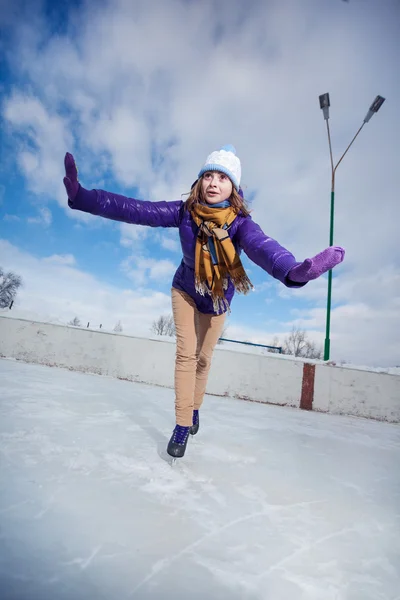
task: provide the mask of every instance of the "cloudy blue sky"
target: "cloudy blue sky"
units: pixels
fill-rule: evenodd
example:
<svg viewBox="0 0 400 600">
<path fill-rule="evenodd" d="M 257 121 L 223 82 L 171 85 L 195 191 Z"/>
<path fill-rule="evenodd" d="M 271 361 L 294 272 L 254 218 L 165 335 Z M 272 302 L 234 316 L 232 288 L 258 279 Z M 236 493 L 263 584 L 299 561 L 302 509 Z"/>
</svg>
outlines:
<svg viewBox="0 0 400 600">
<path fill-rule="evenodd" d="M 399 112 L 400 6 L 398 0 L 213 0 L 169 0 L 13 1 L 0 0 L 2 26 L 0 108 L 1 113 L 0 266 L 21 274 L 25 282 L 13 314 L 68 322 L 76 315 L 85 323 L 110 329 L 120 320 L 125 332 L 147 336 L 153 319 L 170 312 L 170 284 L 181 257 L 177 230 L 154 230 L 102 220 L 68 209 L 62 181 L 64 152 L 75 154 L 82 184 L 88 188 L 99 187 L 143 199 L 172 201 L 187 192 L 208 153 L 226 143 L 234 144 L 242 162 L 243 182 L 256 222 L 301 260 L 323 250 L 329 243 L 330 166 L 325 124 L 318 103 L 319 93 L 330 92 L 333 151 L 337 158 L 354 135 L 377 93 L 388 98 L 379 113 L 366 125 L 337 173 L 335 243 L 346 248 L 346 260 L 335 272 L 333 286 L 332 359 L 379 366 L 400 365 L 400 281 L 398 181 L 395 174 L 399 161 Z M 236 296 L 229 321 L 228 337 L 268 343 L 277 335 L 281 338 L 294 326 L 305 328 L 317 343 L 324 339 L 327 280 L 323 277 L 300 290 L 289 291 L 245 258 L 244 263 L 257 289 L 250 296 Z"/>
</svg>

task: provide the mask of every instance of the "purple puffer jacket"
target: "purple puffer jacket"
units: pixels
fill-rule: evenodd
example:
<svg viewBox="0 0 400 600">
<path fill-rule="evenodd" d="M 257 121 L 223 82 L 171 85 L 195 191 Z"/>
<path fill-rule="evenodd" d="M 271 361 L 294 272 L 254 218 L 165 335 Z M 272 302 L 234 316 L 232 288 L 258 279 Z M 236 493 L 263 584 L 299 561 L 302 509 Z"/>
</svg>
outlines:
<svg viewBox="0 0 400 600">
<path fill-rule="evenodd" d="M 74 201 L 68 200 L 70 208 L 118 221 L 154 227 L 178 227 L 183 254 L 183 259 L 174 276 L 172 286 L 189 294 L 194 300 L 199 311 L 208 314 L 215 314 L 210 295 L 203 296 L 196 292 L 194 280 L 194 261 L 196 240 L 198 229 L 189 212 L 185 210 L 183 201 L 157 202 L 139 200 L 102 190 L 86 190 L 81 185 Z M 240 254 L 242 249 L 250 259 L 268 273 L 288 287 L 303 287 L 305 283 L 293 283 L 288 278 L 288 273 L 293 266 L 299 264 L 291 253 L 265 234 L 250 216 L 239 214 L 228 231 L 236 250 Z M 235 290 L 233 284 L 230 280 L 224 296 L 230 305 Z"/>
</svg>

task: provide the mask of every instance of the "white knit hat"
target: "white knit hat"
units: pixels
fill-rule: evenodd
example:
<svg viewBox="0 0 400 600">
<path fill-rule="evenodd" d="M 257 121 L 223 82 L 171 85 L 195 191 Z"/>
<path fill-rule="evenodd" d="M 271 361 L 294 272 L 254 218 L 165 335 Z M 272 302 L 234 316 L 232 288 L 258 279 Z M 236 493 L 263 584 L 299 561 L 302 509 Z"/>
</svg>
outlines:
<svg viewBox="0 0 400 600">
<path fill-rule="evenodd" d="M 239 159 L 236 155 L 236 149 L 231 145 L 225 145 L 220 150 L 212 152 L 207 158 L 206 162 L 198 174 L 199 179 L 206 171 L 219 171 L 227 175 L 231 180 L 237 191 L 239 192 L 241 176 L 241 164 Z"/>
</svg>

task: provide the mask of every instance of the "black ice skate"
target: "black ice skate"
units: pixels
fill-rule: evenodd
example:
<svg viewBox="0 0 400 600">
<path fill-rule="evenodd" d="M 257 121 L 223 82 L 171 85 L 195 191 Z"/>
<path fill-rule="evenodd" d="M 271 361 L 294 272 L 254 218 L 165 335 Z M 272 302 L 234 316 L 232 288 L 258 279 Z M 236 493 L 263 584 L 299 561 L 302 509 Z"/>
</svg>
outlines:
<svg viewBox="0 0 400 600">
<path fill-rule="evenodd" d="M 198 410 L 194 410 L 193 413 L 193 424 L 190 428 L 190 435 L 196 435 L 199 429 L 199 412 Z"/>
<path fill-rule="evenodd" d="M 170 440 L 168 444 L 167 450 L 168 454 L 174 458 L 180 458 L 184 456 L 188 440 L 190 427 L 185 427 L 178 425 L 176 425 Z"/>
</svg>

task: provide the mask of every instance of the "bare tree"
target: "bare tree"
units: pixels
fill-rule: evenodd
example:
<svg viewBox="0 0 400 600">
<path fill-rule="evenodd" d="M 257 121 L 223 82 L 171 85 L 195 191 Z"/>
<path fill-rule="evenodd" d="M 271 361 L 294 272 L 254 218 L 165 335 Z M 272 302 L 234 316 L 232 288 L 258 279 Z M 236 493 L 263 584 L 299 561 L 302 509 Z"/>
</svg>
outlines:
<svg viewBox="0 0 400 600">
<path fill-rule="evenodd" d="M 80 319 L 78 317 L 74 317 L 68 324 L 69 325 L 77 327 L 82 327 Z"/>
<path fill-rule="evenodd" d="M 291 332 L 284 340 L 282 350 L 284 354 L 307 358 L 320 359 L 322 356 L 322 348 L 315 345 L 315 343 L 308 339 L 308 335 L 306 331 L 293 327 Z"/>
<path fill-rule="evenodd" d="M 275 335 L 272 340 L 268 345 L 272 346 L 279 347 L 280 345 L 279 339 L 277 335 Z"/>
<path fill-rule="evenodd" d="M 4 308 L 9 307 L 13 302 L 19 289 L 22 285 L 22 278 L 18 275 L 12 272 L 5 273 L 2 267 L 0 267 L 0 308 Z"/>
<path fill-rule="evenodd" d="M 278 352 L 274 349 L 276 348 L 282 348 L 282 353 L 283 351 L 282 344 L 281 344 L 279 339 L 277 335 L 275 335 L 272 340 L 267 344 L 272 347 L 274 348 L 270 348 L 266 351 L 273 353 L 274 353 Z"/>
<path fill-rule="evenodd" d="M 122 326 L 121 321 L 118 321 L 115 326 L 113 330 L 115 332 L 119 333 L 123 331 L 123 330 Z"/>
<path fill-rule="evenodd" d="M 303 330 L 297 329 L 293 327 L 291 333 L 285 337 L 283 344 L 283 353 L 285 354 L 297 356 L 302 356 L 302 353 L 305 347 L 307 333 Z"/>
<path fill-rule="evenodd" d="M 174 320 L 172 315 L 163 315 L 153 322 L 151 327 L 151 331 L 157 335 L 174 336 L 176 335 Z"/>
<path fill-rule="evenodd" d="M 306 358 L 318 359 L 322 359 L 323 357 L 323 351 L 322 346 L 318 346 L 313 342 L 309 340 L 307 340 L 305 350 L 303 356 Z"/>
</svg>

